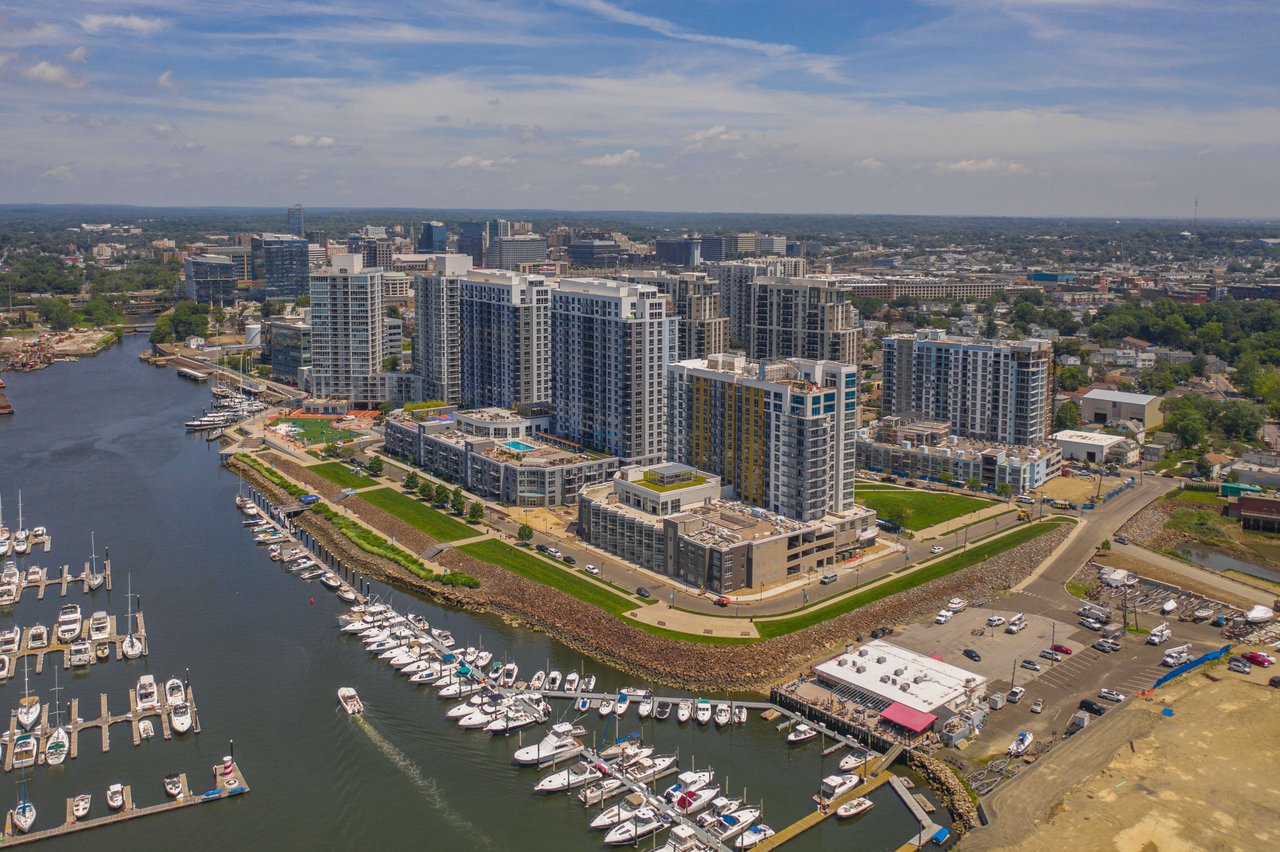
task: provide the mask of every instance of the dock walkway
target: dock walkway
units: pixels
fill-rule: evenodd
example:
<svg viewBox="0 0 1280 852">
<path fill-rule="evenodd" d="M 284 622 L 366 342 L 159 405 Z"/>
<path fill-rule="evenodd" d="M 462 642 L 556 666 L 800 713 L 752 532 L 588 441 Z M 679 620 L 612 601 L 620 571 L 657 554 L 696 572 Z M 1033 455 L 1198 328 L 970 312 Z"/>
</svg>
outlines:
<svg viewBox="0 0 1280 852">
<path fill-rule="evenodd" d="M 886 771 L 881 773 L 865 781 L 853 790 L 830 802 L 826 809 L 816 809 L 795 822 L 778 831 L 772 836 L 759 843 L 755 848 L 759 850 L 774 849 L 791 840 L 835 814 L 838 807 L 858 797 L 867 795 L 885 784 L 885 783 L 900 780 Z"/>
</svg>

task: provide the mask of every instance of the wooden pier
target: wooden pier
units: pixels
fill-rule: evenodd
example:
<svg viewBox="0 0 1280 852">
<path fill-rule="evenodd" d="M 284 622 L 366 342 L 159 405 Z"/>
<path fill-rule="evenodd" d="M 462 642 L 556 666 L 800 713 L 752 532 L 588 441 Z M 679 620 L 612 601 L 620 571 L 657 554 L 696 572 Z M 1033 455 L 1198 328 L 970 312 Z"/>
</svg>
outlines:
<svg viewBox="0 0 1280 852">
<path fill-rule="evenodd" d="M 136 818 L 220 800 L 247 793 L 250 789 L 238 765 L 233 761 L 228 768 L 219 763 L 213 767 L 213 786 L 205 792 L 195 793 L 190 789 L 186 774 L 181 775 L 181 793 L 177 798 L 154 805 L 138 807 L 134 801 L 132 786 L 124 786 L 124 805 L 122 809 L 104 816 L 77 821 L 72 814 L 73 799 L 66 800 L 65 823 L 54 828 L 22 834 L 14 830 L 12 809 L 6 816 L 2 841 L 4 846 L 8 847 L 64 835 L 84 830 L 117 823 Z M 93 797 L 101 802 L 98 793 Z"/>
<path fill-rule="evenodd" d="M 45 657 L 51 654 L 61 655 L 64 670 L 72 668 L 70 654 L 71 643 L 60 642 L 53 637 L 56 627 L 50 627 L 51 641 L 46 647 L 35 649 L 28 646 L 30 628 L 23 631 L 19 650 L 11 655 L 10 678 L 15 677 L 21 669 L 19 662 L 26 657 L 34 658 L 35 674 L 41 674 L 45 667 Z M 119 633 L 118 616 L 111 615 L 108 635 L 106 639 L 93 640 L 92 656 L 88 665 L 95 665 L 106 661 L 113 656 L 117 660 L 124 660 L 123 643 L 129 632 Z M 141 657 L 150 655 L 143 612 L 134 612 L 136 627 L 133 635 L 141 641 Z M 85 617 L 78 639 L 88 639 L 89 619 Z M 98 652 L 106 645 L 105 653 L 100 656 Z"/>
<path fill-rule="evenodd" d="M 896 777 L 887 772 L 881 772 L 862 783 L 853 790 L 831 801 L 825 809 L 816 809 L 795 822 L 778 831 L 773 835 L 757 844 L 755 848 L 759 850 L 774 849 L 791 840 L 835 814 L 840 806 L 858 797 L 867 795 Z"/>
<path fill-rule="evenodd" d="M 26 589 L 35 589 L 38 600 L 43 600 L 49 587 L 58 587 L 60 596 L 65 597 L 71 584 L 79 584 L 86 595 L 92 591 L 89 583 L 91 571 L 90 564 L 86 561 L 83 571 L 76 575 L 71 575 L 69 565 L 63 565 L 56 576 L 51 576 L 47 568 L 40 580 L 28 581 L 23 573 L 21 581 L 17 585 L 16 594 L 13 606 L 19 603 Z M 112 586 L 111 562 L 107 558 L 103 563 L 102 575 L 106 580 L 104 587 L 110 591 Z"/>
</svg>

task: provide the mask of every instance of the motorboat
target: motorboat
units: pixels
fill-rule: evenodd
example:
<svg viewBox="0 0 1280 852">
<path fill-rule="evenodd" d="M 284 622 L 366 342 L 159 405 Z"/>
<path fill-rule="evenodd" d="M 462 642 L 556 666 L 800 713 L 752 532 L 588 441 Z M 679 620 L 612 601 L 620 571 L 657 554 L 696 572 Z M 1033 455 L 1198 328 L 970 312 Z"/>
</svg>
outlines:
<svg viewBox="0 0 1280 852">
<path fill-rule="evenodd" d="M 733 811 L 719 816 L 710 829 L 712 834 L 719 840 L 723 842 L 733 839 L 753 824 L 760 816 L 760 810 L 755 807 L 739 807 Z"/>
<path fill-rule="evenodd" d="M 595 675 L 584 675 L 580 684 L 580 691 L 585 692 L 592 692 L 595 690 L 597 679 Z"/>
<path fill-rule="evenodd" d="M 874 806 L 874 802 L 866 797 L 858 797 L 838 807 L 836 812 L 836 816 L 841 819 L 852 818 L 868 811 Z"/>
<path fill-rule="evenodd" d="M 1263 605 L 1255 605 L 1244 616 L 1246 622 L 1250 624 L 1259 624 L 1269 622 L 1274 618 L 1275 614 L 1273 610 Z"/>
<path fill-rule="evenodd" d="M 668 827 L 670 818 L 665 814 L 646 806 L 637 811 L 631 819 L 614 827 L 604 836 L 603 843 L 610 846 L 631 845 Z"/>
<path fill-rule="evenodd" d="M 620 693 L 614 703 L 613 711 L 616 716 L 620 717 L 624 716 L 630 704 L 630 696 L 625 693 Z"/>
<path fill-rule="evenodd" d="M 603 778 L 603 773 L 597 765 L 586 762 L 580 762 L 563 770 L 550 774 L 539 780 L 534 787 L 534 791 L 539 793 L 558 792 L 576 788 Z"/>
<path fill-rule="evenodd" d="M 28 585 L 38 585 L 44 581 L 45 577 L 45 569 L 39 566 L 34 565 L 27 568 L 25 573 L 24 582 Z"/>
<path fill-rule="evenodd" d="M 538 670 L 530 680 L 528 685 L 530 689 L 541 689 L 546 679 L 546 672 L 542 670 Z"/>
<path fill-rule="evenodd" d="M 36 624 L 29 629 L 27 635 L 27 647 L 30 649 L 39 649 L 47 647 L 49 643 L 49 633 L 48 628 L 41 624 Z"/>
<path fill-rule="evenodd" d="M 12 658 L 7 655 L 0 655 L 0 680 L 6 680 L 11 676 Z"/>
<path fill-rule="evenodd" d="M 409 679 L 411 683 L 422 685 L 432 685 L 436 683 L 444 676 L 444 672 L 437 666 L 431 666 L 424 670 L 418 671 L 411 674 Z"/>
<path fill-rule="evenodd" d="M 327 572 L 321 575 L 320 580 L 322 585 L 332 590 L 336 590 L 342 586 L 342 580 L 336 575 L 331 572 Z"/>
<path fill-rule="evenodd" d="M 842 758 L 838 765 L 841 772 L 848 772 L 864 766 L 869 758 L 869 754 L 861 750 L 852 750 Z"/>
<path fill-rule="evenodd" d="M 709 700 L 705 699 L 698 699 L 695 708 L 695 719 L 699 725 L 705 725 L 709 723 L 712 718 L 713 712 L 713 707 Z"/>
<path fill-rule="evenodd" d="M 136 705 L 138 710 L 157 709 L 160 703 L 158 691 L 154 676 L 149 674 L 141 676 L 138 680 L 136 691 Z"/>
<path fill-rule="evenodd" d="M 1034 735 L 1030 732 L 1023 731 L 1018 734 L 1008 748 L 1008 754 L 1013 757 L 1023 756 L 1031 746 L 1034 740 Z"/>
<path fill-rule="evenodd" d="M 164 781 L 164 788 L 167 795 L 174 798 L 178 798 L 182 797 L 182 783 L 180 775 L 176 774 L 170 774 L 165 776 Z"/>
<path fill-rule="evenodd" d="M 639 760 L 627 769 L 627 773 L 634 782 L 645 783 L 663 776 L 672 766 L 677 765 L 678 755 L 672 754 L 655 757 L 646 757 Z"/>
<path fill-rule="evenodd" d="M 513 687 L 518 676 L 519 669 L 517 663 L 512 662 L 505 664 L 498 680 L 500 686 L 508 688 Z"/>
<path fill-rule="evenodd" d="M 89 634 L 88 638 L 92 641 L 103 641 L 108 639 L 110 634 L 110 620 L 106 611 L 95 611 L 91 617 L 89 623 Z"/>
<path fill-rule="evenodd" d="M 36 526 L 31 531 L 31 538 L 35 540 L 42 540 L 47 538 L 47 529 L 42 526 Z"/>
<path fill-rule="evenodd" d="M 623 743 L 617 754 L 613 756 L 614 766 L 617 770 L 628 770 L 640 761 L 650 757 L 656 749 L 652 746 L 642 746 L 628 740 Z M 600 753 L 602 758 L 606 755 L 608 750 Z"/>
<path fill-rule="evenodd" d="M 0 572 L 0 582 L 17 585 L 21 579 L 21 575 L 17 567 L 17 562 L 10 560 L 5 563 L 4 569 Z"/>
<path fill-rule="evenodd" d="M 732 719 L 732 711 L 729 705 L 725 703 L 720 703 L 715 706 L 714 713 L 714 722 L 717 727 L 723 727 L 731 723 Z"/>
<path fill-rule="evenodd" d="M 80 794 L 74 797 L 72 809 L 74 818 L 78 820 L 86 817 L 90 811 L 92 799 L 91 794 Z"/>
<path fill-rule="evenodd" d="M 576 708 L 579 713 L 588 713 L 591 707 L 592 700 L 586 697 L 580 697 L 576 703 Z"/>
<path fill-rule="evenodd" d="M 445 629 L 437 628 L 432 628 L 430 631 L 433 638 L 442 645 L 449 648 L 454 647 L 455 640 L 451 632 Z"/>
<path fill-rule="evenodd" d="M 439 661 L 429 654 L 424 652 L 417 659 L 410 662 L 399 668 L 400 672 L 407 675 L 412 675 L 434 669 L 439 673 L 440 669 Z"/>
<path fill-rule="evenodd" d="M 740 706 L 733 707 L 733 723 L 739 725 L 746 724 L 748 720 L 748 712 L 746 707 Z"/>
<path fill-rule="evenodd" d="M 124 788 L 122 784 L 118 783 L 114 783 L 107 788 L 106 796 L 107 804 L 111 810 L 120 810 L 124 805 Z"/>
<path fill-rule="evenodd" d="M 302 579 L 307 581 L 319 578 L 326 573 L 325 569 L 318 567 L 313 567 L 301 572 L 297 575 Z"/>
<path fill-rule="evenodd" d="M 672 710 L 672 704 L 668 701 L 657 701 L 653 714 L 655 719 L 662 720 L 669 718 Z"/>
<path fill-rule="evenodd" d="M 968 607 L 968 602 L 964 599 L 956 597 L 949 600 L 946 608 L 953 613 L 958 613 L 964 610 Z"/>
<path fill-rule="evenodd" d="M 7 654 L 15 653 L 19 648 L 21 636 L 21 628 L 17 625 L 0 632 L 0 653 Z"/>
<path fill-rule="evenodd" d="M 479 681 L 475 681 L 468 679 L 458 679 L 452 681 L 439 689 L 438 694 L 440 698 L 456 698 L 465 697 L 475 693 L 485 688 L 485 684 Z"/>
<path fill-rule="evenodd" d="M 139 737 L 144 740 L 151 739 L 154 735 L 155 731 L 153 722 L 149 719 L 143 719 L 138 723 Z"/>
<path fill-rule="evenodd" d="M 13 605 L 17 599 L 17 586 L 13 583 L 0 583 L 0 607 L 5 607 Z"/>
<path fill-rule="evenodd" d="M 1214 609 L 1205 607 L 1195 610 L 1194 615 L 1194 619 L 1197 621 L 1203 621 L 1212 617 L 1214 613 Z"/>
<path fill-rule="evenodd" d="M 92 643 L 85 639 L 79 639 L 71 642 L 68 651 L 69 661 L 71 666 L 76 667 L 82 667 L 92 664 L 94 657 Z"/>
<path fill-rule="evenodd" d="M 754 847 L 776 833 L 772 828 L 764 824 L 750 826 L 740 834 L 734 844 L 734 849 L 748 849 Z"/>
<path fill-rule="evenodd" d="M 742 800 L 722 795 L 715 798 L 705 812 L 696 818 L 697 823 L 704 828 L 710 829 L 717 821 L 720 816 L 733 812 L 742 806 Z"/>
<path fill-rule="evenodd" d="M 488 702 L 504 699 L 499 692 L 485 691 L 472 696 L 446 711 L 446 718 L 455 720 L 463 718 L 473 713 Z"/>
<path fill-rule="evenodd" d="M 573 725 L 566 722 L 554 724 L 544 738 L 536 744 L 518 749 L 513 756 L 514 761 L 521 765 L 540 765 L 561 760 L 581 754 L 584 749 L 584 744 L 573 735 Z"/>
<path fill-rule="evenodd" d="M 685 793 L 699 790 L 707 786 L 714 778 L 714 770 L 685 770 L 678 775 L 676 782 L 668 787 L 662 794 L 662 798 L 669 802 L 674 802 Z"/>
<path fill-rule="evenodd" d="M 38 750 L 38 740 L 35 735 L 28 733 L 18 734 L 12 746 L 12 764 L 14 768 L 25 768 L 35 764 Z"/>
<path fill-rule="evenodd" d="M 817 797 L 822 802 L 830 802 L 837 799 L 856 788 L 861 780 L 859 775 L 851 773 L 830 775 L 822 779 Z"/>
<path fill-rule="evenodd" d="M 499 716 L 484 727 L 486 731 L 494 735 L 507 735 L 519 729 L 533 725 L 537 723 L 537 718 L 528 712 L 509 708 L 505 713 Z"/>
<path fill-rule="evenodd" d="M 111 649 L 110 643 L 103 641 L 94 644 L 94 653 L 98 660 L 105 660 L 109 657 Z"/>
<path fill-rule="evenodd" d="M 558 691 L 561 687 L 563 678 L 561 672 L 553 669 L 548 674 L 545 681 L 545 689 L 549 692 Z M 535 689 L 540 687 L 533 686 L 531 681 L 531 687 Z"/>
<path fill-rule="evenodd" d="M 193 720 L 190 705 L 185 701 L 170 705 L 171 709 L 170 720 L 173 731 L 178 734 L 185 733 L 192 728 Z"/>
<path fill-rule="evenodd" d="M 695 815 L 706 807 L 720 795 L 720 786 L 712 785 L 680 794 L 672 804 L 686 817 Z"/>
<path fill-rule="evenodd" d="M 345 686 L 338 689 L 338 699 L 341 705 L 348 715 L 353 716 L 362 714 L 364 710 L 363 704 L 354 688 Z"/>
<path fill-rule="evenodd" d="M 580 677 L 576 671 L 571 671 L 567 676 L 566 674 L 563 686 L 565 692 L 574 692 L 578 690 Z"/>
<path fill-rule="evenodd" d="M 457 725 L 464 729 L 476 729 L 485 728 L 494 721 L 497 716 L 506 712 L 510 705 L 510 700 L 505 698 L 498 701 L 487 702 L 476 707 L 470 714 L 459 719 Z"/>
<path fill-rule="evenodd" d="M 640 702 L 637 709 L 639 717 L 643 719 L 651 716 L 654 708 L 654 700 L 650 697 L 645 697 Z"/>
<path fill-rule="evenodd" d="M 691 826 L 681 823 L 677 823 L 672 826 L 666 842 L 662 845 L 657 847 L 653 852 L 710 852 L 711 848 L 698 838 L 696 830 Z"/>
<path fill-rule="evenodd" d="M 584 787 L 577 796 L 578 800 L 588 807 L 603 802 L 627 789 L 623 780 L 614 776 L 604 778 L 599 782 Z"/>
<path fill-rule="evenodd" d="M 639 793 L 631 793 L 626 796 L 618 803 L 604 810 L 591 820 L 589 827 L 596 830 L 607 829 L 632 819 L 640 809 L 647 806 L 648 802 L 647 797 Z"/>
<path fill-rule="evenodd" d="M 797 744 L 805 742 L 818 736 L 818 730 L 804 723 L 799 723 L 787 734 L 786 741 L 790 744 Z"/>
<path fill-rule="evenodd" d="M 492 652 L 481 650 L 477 655 L 474 663 L 477 669 L 482 669 L 492 661 L 493 657 Z"/>
<path fill-rule="evenodd" d="M 607 698 L 602 700 L 598 710 L 599 715 L 602 717 L 606 717 L 613 713 L 613 701 Z"/>
<path fill-rule="evenodd" d="M 75 604 L 66 604 L 60 608 L 56 631 L 57 638 L 63 642 L 69 642 L 79 637 L 82 629 L 82 619 L 80 607 Z"/>
<path fill-rule="evenodd" d="M 12 820 L 15 827 L 20 831 L 25 833 L 31 829 L 36 817 L 36 811 L 35 807 L 29 800 L 25 798 L 25 786 L 23 795 L 12 812 Z"/>
<path fill-rule="evenodd" d="M 47 739 L 45 747 L 45 761 L 47 765 L 59 765 L 64 762 L 69 752 L 70 742 L 69 734 L 64 728 L 59 726 L 54 729 Z"/>
<path fill-rule="evenodd" d="M 682 724 L 688 722 L 692 715 L 693 707 L 693 702 L 685 698 L 678 703 L 676 713 L 678 722 Z"/>
<path fill-rule="evenodd" d="M 355 601 L 357 597 L 356 591 L 349 586 L 344 585 L 336 593 L 339 599 L 347 603 L 351 603 Z"/>
</svg>

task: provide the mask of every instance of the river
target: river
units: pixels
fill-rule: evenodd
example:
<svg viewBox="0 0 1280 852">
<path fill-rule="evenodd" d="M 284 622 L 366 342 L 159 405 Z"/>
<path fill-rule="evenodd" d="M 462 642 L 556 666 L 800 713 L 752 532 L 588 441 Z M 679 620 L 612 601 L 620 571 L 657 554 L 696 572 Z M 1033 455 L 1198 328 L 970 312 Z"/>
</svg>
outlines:
<svg viewBox="0 0 1280 852">
<path fill-rule="evenodd" d="M 113 714 L 127 712 L 127 691 L 144 672 L 163 680 L 189 672 L 203 732 L 131 746 L 126 726 L 113 726 L 110 752 L 102 754 L 95 730 L 81 736 L 79 757 L 60 766 L 28 770 L 27 791 L 39 810 L 36 830 L 62 823 L 65 796 L 92 792 L 94 817 L 106 814 L 104 789 L 115 780 L 133 785 L 135 802 L 145 806 L 165 800 L 160 779 L 169 772 L 186 771 L 195 792 L 210 787 L 209 767 L 232 747 L 252 791 L 244 797 L 140 819 L 49 842 L 49 848 L 137 849 L 179 841 L 188 849 L 277 848 L 590 850 L 601 848 L 574 797 L 534 797 L 537 772 L 508 764 L 517 740 L 460 730 L 443 717 L 448 704 L 371 658 L 356 641 L 334 629 L 342 606 L 324 587 L 289 576 L 252 544 L 233 502 L 239 481 L 219 466 L 216 446 L 184 432 L 180 424 L 208 404 L 208 389 L 137 361 L 146 338 L 134 335 L 101 355 L 27 374 L 5 374 L 17 414 L 0 420 L 0 486 L 6 523 L 16 527 L 19 488 L 27 527 L 46 525 L 54 539 L 51 553 L 27 559 L 80 571 L 94 532 L 99 555 L 110 548 L 115 590 L 37 600 L 29 590 L 16 608 L 0 614 L 0 626 L 54 623 L 62 602 L 125 616 L 129 581 L 145 612 L 151 654 L 139 661 L 102 663 L 82 672 L 58 672 L 64 702 L 79 697 L 84 718 L 97 715 L 98 694 L 107 693 Z M 790 750 L 772 725 L 754 718 L 747 726 L 720 731 L 638 719 L 633 712 L 621 722 L 621 733 L 639 730 L 663 753 L 679 751 L 683 768 L 714 766 L 720 782 L 764 807 L 766 821 L 778 829 L 810 811 L 820 777 L 836 770 L 839 753 L 823 760 L 818 740 Z M 628 683 L 622 675 L 573 653 L 544 635 L 510 628 L 495 618 L 445 610 L 381 588 L 395 602 L 451 629 L 462 645 L 480 644 L 516 659 L 525 675 L 546 667 L 595 672 L 604 690 Z M 878 807 L 848 826 L 831 819 L 787 846 L 788 850 L 897 849 L 916 829 L 907 811 L 886 786 L 873 795 Z M 356 686 L 368 707 L 364 719 L 351 720 L 337 708 L 335 692 L 340 685 Z M 29 682 L 48 701 L 54 683 L 52 666 Z M 22 669 L 2 690 L 13 707 L 23 691 Z M 602 740 L 616 731 L 593 714 L 584 724 Z"/>
</svg>

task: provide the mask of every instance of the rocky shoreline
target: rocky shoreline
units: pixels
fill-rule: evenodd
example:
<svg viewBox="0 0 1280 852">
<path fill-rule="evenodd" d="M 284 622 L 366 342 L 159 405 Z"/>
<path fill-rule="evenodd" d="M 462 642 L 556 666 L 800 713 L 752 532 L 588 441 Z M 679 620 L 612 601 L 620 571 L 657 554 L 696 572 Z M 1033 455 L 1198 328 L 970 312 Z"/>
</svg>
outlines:
<svg viewBox="0 0 1280 852">
<path fill-rule="evenodd" d="M 509 622 L 544 632 L 569 647 L 642 680 L 690 690 L 767 692 L 774 683 L 803 671 L 810 663 L 839 649 L 878 626 L 900 624 L 928 615 L 951 597 L 978 599 L 994 596 L 1024 578 L 1069 534 L 1067 525 L 974 566 L 786 636 L 748 644 L 712 644 L 671 639 L 648 633 L 576 598 L 451 549 L 441 552 L 434 563 L 471 574 L 482 582 L 479 589 L 451 587 L 420 578 L 396 564 L 360 550 L 321 517 L 306 512 L 294 521 L 359 573 L 406 590 L 427 594 L 441 604 L 497 614 Z M 436 542 L 419 531 L 357 498 L 349 498 L 343 505 L 411 550 L 420 553 Z M 293 500 L 286 493 L 252 469 L 232 459 L 227 466 L 280 506 Z M 277 457 L 271 459 L 283 473 L 315 487 L 322 494 L 339 489 L 312 482 L 319 477 Z"/>
<path fill-rule="evenodd" d="M 957 837 L 962 836 L 980 823 L 977 809 L 960 779 L 945 763 L 931 756 L 912 749 L 908 754 L 908 764 L 925 778 L 953 819 L 952 831 Z"/>
</svg>

